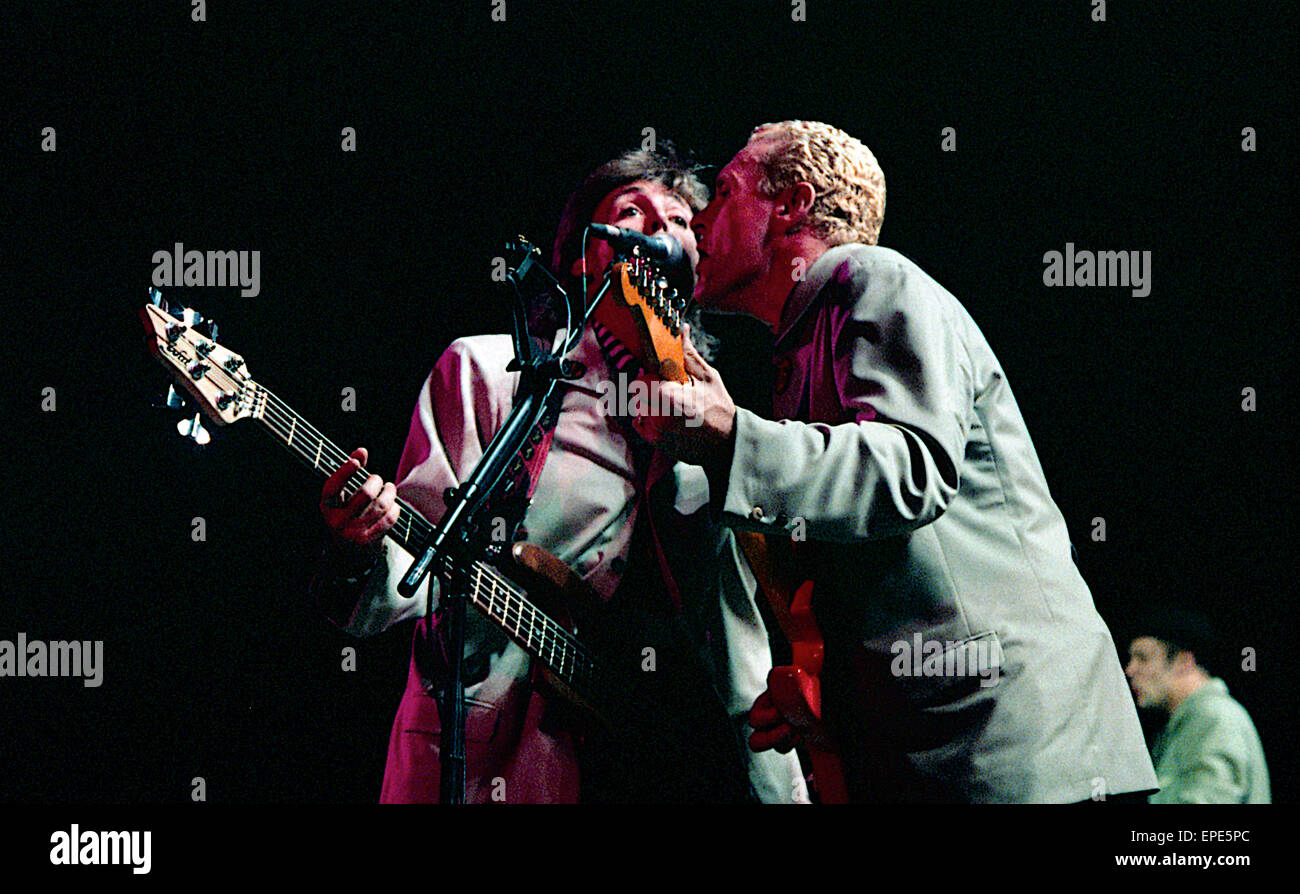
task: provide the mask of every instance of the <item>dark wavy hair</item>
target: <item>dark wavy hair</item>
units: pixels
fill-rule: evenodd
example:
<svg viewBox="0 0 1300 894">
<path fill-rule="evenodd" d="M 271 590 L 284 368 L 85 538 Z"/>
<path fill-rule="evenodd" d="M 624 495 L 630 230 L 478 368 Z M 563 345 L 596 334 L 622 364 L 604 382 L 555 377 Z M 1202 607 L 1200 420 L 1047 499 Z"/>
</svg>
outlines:
<svg viewBox="0 0 1300 894">
<path fill-rule="evenodd" d="M 552 251 L 551 268 L 569 295 L 576 314 L 585 301 L 580 277 L 569 272 L 582 253 L 583 232 L 603 199 L 613 191 L 631 183 L 642 181 L 659 183 L 679 197 L 697 214 L 704 209 L 709 199 L 709 191 L 697 174 L 704 168 L 688 153 L 680 152 L 671 140 L 659 140 L 653 150 L 639 148 L 626 151 L 595 169 L 570 196 L 562 213 Z M 700 327 L 700 310 L 692 305 L 686 317 L 692 331 L 692 341 L 706 359 L 712 359 L 718 342 Z M 539 334 L 552 333 L 563 323 L 548 304 L 534 307 L 532 329 Z"/>
</svg>

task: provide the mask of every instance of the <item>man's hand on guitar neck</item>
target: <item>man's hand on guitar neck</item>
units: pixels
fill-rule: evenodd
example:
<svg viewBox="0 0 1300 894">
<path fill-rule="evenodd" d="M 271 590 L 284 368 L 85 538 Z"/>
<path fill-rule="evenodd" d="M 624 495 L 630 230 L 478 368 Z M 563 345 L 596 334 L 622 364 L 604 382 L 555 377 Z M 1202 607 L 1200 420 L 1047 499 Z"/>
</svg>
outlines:
<svg viewBox="0 0 1300 894">
<path fill-rule="evenodd" d="M 331 539 L 343 566 L 361 568 L 372 566 L 381 552 L 384 535 L 396 522 L 400 514 L 393 482 L 385 482 L 377 475 L 370 475 L 361 488 L 345 501 L 340 501 L 340 493 L 344 485 L 368 460 L 366 448 L 356 448 L 347 461 L 327 479 L 322 490 L 320 510 L 331 533 Z"/>
<path fill-rule="evenodd" d="M 636 431 L 659 450 L 678 460 L 703 467 L 711 473 L 721 471 L 723 475 L 730 463 L 736 406 L 716 370 L 707 363 L 690 341 L 689 326 L 683 325 L 683 353 L 686 370 L 693 380 L 688 385 L 666 380 L 653 382 L 659 392 L 658 415 L 638 415 L 632 420 Z"/>
</svg>

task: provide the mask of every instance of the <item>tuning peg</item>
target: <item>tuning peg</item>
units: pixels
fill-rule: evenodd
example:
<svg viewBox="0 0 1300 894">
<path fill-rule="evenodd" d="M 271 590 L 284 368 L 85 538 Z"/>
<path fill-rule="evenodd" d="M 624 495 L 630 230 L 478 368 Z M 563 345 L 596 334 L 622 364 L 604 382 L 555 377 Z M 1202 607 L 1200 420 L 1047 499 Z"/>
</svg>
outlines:
<svg viewBox="0 0 1300 894">
<path fill-rule="evenodd" d="M 169 315 L 176 318 L 181 318 L 185 310 L 184 305 L 179 302 L 168 299 L 156 288 L 150 288 L 150 300 L 156 304 L 160 309 Z"/>
<path fill-rule="evenodd" d="M 177 425 L 177 430 L 182 436 L 191 438 L 200 446 L 208 444 L 211 439 L 210 433 L 202 426 L 201 415 L 196 413 L 193 419 L 183 419 Z"/>
<path fill-rule="evenodd" d="M 181 313 L 179 317 L 186 327 L 192 327 L 204 322 L 204 317 L 192 308 L 187 307 L 182 309 Z"/>
<path fill-rule="evenodd" d="M 527 238 L 522 235 L 517 235 L 514 240 L 509 240 L 505 242 L 505 250 L 511 252 L 520 251 L 536 257 L 541 257 L 541 250 L 530 242 Z"/>
<path fill-rule="evenodd" d="M 151 406 L 161 409 L 178 409 L 184 406 L 185 402 L 184 398 L 179 394 L 173 385 L 169 384 L 165 393 L 160 395 L 151 402 Z"/>
</svg>

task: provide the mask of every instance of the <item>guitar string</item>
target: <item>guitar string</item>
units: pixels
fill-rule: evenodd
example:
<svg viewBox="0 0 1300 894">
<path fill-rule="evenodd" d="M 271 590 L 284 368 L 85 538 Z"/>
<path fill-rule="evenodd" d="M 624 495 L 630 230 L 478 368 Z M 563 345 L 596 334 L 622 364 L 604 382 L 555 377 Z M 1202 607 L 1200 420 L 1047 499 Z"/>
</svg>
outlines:
<svg viewBox="0 0 1300 894">
<path fill-rule="evenodd" d="M 235 380 L 219 367 L 210 366 L 231 381 L 236 390 L 242 392 L 250 386 L 255 389 L 252 404 L 262 401 L 262 419 L 268 428 L 279 435 L 288 447 L 317 471 L 321 471 L 320 461 L 328 447 L 333 459 L 339 467 L 351 459 L 307 421 L 291 410 L 270 391 L 255 383 Z M 478 561 L 474 566 L 480 585 L 485 574 L 490 576 L 487 614 L 491 616 L 498 587 L 505 591 L 502 595 L 503 614 L 501 622 L 508 627 L 510 610 L 514 608 L 518 622 L 522 622 L 523 609 L 528 608 L 535 626 L 539 614 L 535 607 L 523 598 L 525 594 L 490 566 Z M 561 646 L 560 675 L 564 677 L 564 650 L 568 647 L 575 649 L 573 678 L 576 683 L 579 672 L 583 672 L 585 686 L 595 688 L 599 679 L 590 673 L 592 668 L 579 641 L 545 614 L 540 614 L 545 623 L 541 630 L 542 648 L 546 647 L 547 628 L 552 628 L 553 641 L 550 645 L 553 669 L 555 642 Z M 433 527 L 409 505 L 399 499 L 402 510 L 394 529 L 405 520 L 408 542 L 417 518 L 430 533 Z M 297 447 L 294 442 L 299 421 L 303 424 L 304 431 L 313 435 L 317 442 L 317 453 L 309 461 L 306 451 Z M 340 494 L 350 497 L 363 487 L 370 474 L 360 468 L 343 483 Z M 571 332 L 564 349 L 566 354 L 576 346 L 577 340 Z M 286 417 L 290 423 L 286 435 L 276 431 L 276 424 L 283 428 Z M 526 648 L 531 645 L 531 636 L 524 634 Z M 516 639 L 522 634 L 516 629 Z"/>
<path fill-rule="evenodd" d="M 482 586 L 484 574 L 488 576 L 491 588 L 487 597 L 494 602 L 498 594 L 503 605 L 499 620 L 514 627 L 514 631 L 523 638 L 525 647 L 535 649 L 543 659 L 552 665 L 558 660 L 562 669 L 566 660 L 584 657 L 570 655 L 575 651 L 583 651 L 577 641 L 565 630 L 526 599 L 524 591 L 517 589 L 490 566 L 477 563 L 479 576 L 477 582 Z M 403 539 L 408 542 L 413 533 L 423 542 L 433 532 L 432 525 L 403 501 L 403 511 L 394 527 L 400 525 L 404 528 Z M 267 397 L 265 406 L 283 428 L 285 418 L 301 418 L 269 390 L 262 388 Z M 331 461 L 340 466 L 350 458 L 305 420 L 301 420 L 322 444 L 321 455 L 328 447 Z M 358 469 L 345 484 L 354 486 L 353 493 L 363 485 L 370 473 Z"/>
<path fill-rule="evenodd" d="M 526 592 L 518 589 L 495 569 L 477 561 L 473 569 L 476 576 L 470 580 L 480 588 L 471 594 L 475 603 L 486 609 L 494 608 L 498 597 L 501 604 L 500 612 L 488 611 L 522 640 L 522 645 L 534 652 L 548 664 L 563 666 L 567 660 L 576 664 L 586 656 L 572 653 L 585 651 L 571 635 L 547 615 L 540 613 L 526 597 Z M 413 535 L 421 542 L 433 533 L 433 526 L 408 504 L 401 500 L 402 512 L 394 526 L 404 542 L 410 542 Z M 263 417 L 271 429 L 292 430 L 285 421 L 302 419 L 276 396 L 261 386 L 257 386 L 265 396 Z M 321 442 L 321 455 L 340 466 L 350 458 L 316 431 L 315 435 Z M 354 494 L 364 483 L 370 473 L 360 470 L 351 475 L 343 490 L 347 496 L 347 486 L 352 486 Z M 309 452 L 282 436 L 292 449 L 306 460 Z M 481 590 L 485 584 L 490 588 L 485 598 Z M 305 428 L 313 428 L 303 420 Z M 322 470 L 318 461 L 314 467 Z"/>
<path fill-rule="evenodd" d="M 489 579 L 489 607 L 494 606 L 499 591 L 503 610 L 497 620 L 509 628 L 513 622 L 516 636 L 526 648 L 532 650 L 563 677 L 567 677 L 566 659 L 575 669 L 589 666 L 584 647 L 565 629 L 525 598 L 526 593 L 518 589 L 491 566 L 476 561 L 477 583 L 481 590 L 485 574 Z M 279 436 L 289 448 L 318 471 L 322 471 L 320 460 L 325 457 L 340 467 L 351 459 L 309 422 L 263 386 L 248 381 L 246 375 L 209 362 L 205 368 L 204 375 L 211 371 L 227 380 L 232 390 L 245 394 L 249 388 L 255 389 L 249 408 L 254 412 L 259 401 L 262 409 L 261 417 L 269 428 Z M 426 530 L 421 533 L 422 540 L 432 533 L 432 526 L 408 504 L 400 500 L 403 510 L 394 529 L 406 521 L 403 540 L 408 543 L 418 520 Z M 370 473 L 360 468 L 346 479 L 340 493 L 350 497 L 363 486 Z M 317 451 L 313 456 L 295 443 L 299 428 L 317 442 Z M 187 329 L 186 342 L 193 347 L 199 347 L 189 340 Z M 533 632 L 538 633 L 538 643 L 533 642 Z M 478 605 L 482 599 L 471 599 Z M 523 618 L 526 609 L 530 618 Z M 526 622 L 528 630 L 521 629 Z"/>
<path fill-rule="evenodd" d="M 479 587 L 472 600 L 523 641 L 519 644 L 533 651 L 564 678 L 570 670 L 588 665 L 584 647 L 561 626 L 530 603 L 525 594 L 488 564 L 476 563 L 472 580 Z M 341 467 L 350 458 L 314 426 L 265 387 L 246 380 L 247 375 L 209 363 L 205 371 L 226 379 L 232 389 L 246 394 L 252 388 L 251 411 L 260 413 L 265 423 L 288 447 L 316 470 L 328 472 L 330 465 L 321 466 L 322 459 Z M 394 527 L 404 542 L 410 542 L 413 533 L 423 539 L 433 532 L 433 526 L 404 501 L 400 499 L 403 511 Z M 345 497 L 356 493 L 370 476 L 360 468 L 349 476 L 341 491 Z M 299 438 L 306 444 L 316 441 L 317 451 L 313 453 L 297 443 Z M 499 616 L 494 610 L 498 597 L 500 601 Z M 486 580 L 486 607 L 482 592 Z"/>
</svg>

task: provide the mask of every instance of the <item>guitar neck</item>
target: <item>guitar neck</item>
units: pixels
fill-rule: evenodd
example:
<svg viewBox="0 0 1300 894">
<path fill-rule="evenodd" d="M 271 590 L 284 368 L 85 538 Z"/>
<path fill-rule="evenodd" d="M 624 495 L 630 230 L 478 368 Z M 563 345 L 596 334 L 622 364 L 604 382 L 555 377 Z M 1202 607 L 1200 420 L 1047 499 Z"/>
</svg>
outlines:
<svg viewBox="0 0 1300 894">
<path fill-rule="evenodd" d="M 544 663 L 554 675 L 579 691 L 588 683 L 592 672 L 591 658 L 576 638 L 532 603 L 526 593 L 494 567 L 482 561 L 476 561 L 467 569 L 468 596 L 472 604 L 531 655 Z M 274 438 L 321 476 L 328 477 L 348 461 L 349 455 L 267 389 L 258 384 L 252 412 Z M 422 550 L 434 532 L 434 525 L 407 502 L 399 498 L 400 518 L 386 534 L 411 554 Z M 345 482 L 339 494 L 345 501 L 359 491 L 371 474 L 363 468 L 354 472 Z"/>
</svg>

